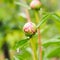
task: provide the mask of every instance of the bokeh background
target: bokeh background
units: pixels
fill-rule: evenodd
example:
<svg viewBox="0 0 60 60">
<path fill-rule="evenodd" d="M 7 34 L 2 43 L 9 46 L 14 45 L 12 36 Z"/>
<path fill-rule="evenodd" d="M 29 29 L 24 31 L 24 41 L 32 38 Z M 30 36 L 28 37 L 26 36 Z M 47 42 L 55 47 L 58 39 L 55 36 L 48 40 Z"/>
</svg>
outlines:
<svg viewBox="0 0 60 60">
<path fill-rule="evenodd" d="M 27 38 L 26 37 L 23 31 L 23 27 L 26 22 L 27 22 L 26 17 L 26 13 L 24 9 L 28 9 L 32 22 L 36 23 L 35 14 L 33 10 L 31 9 L 30 9 L 29 5 L 32 0 L 0 0 L 0 60 L 4 60 L 4 54 L 2 48 L 4 41 L 7 41 L 9 46 L 10 55 L 12 60 L 32 60 L 32 50 L 31 50 L 29 42 L 25 43 L 23 42 L 25 41 L 20 42 L 20 41 L 25 39 L 23 38 Z M 53 16 L 53 13 L 56 14 L 55 17 L 52 17 L 52 16 L 47 19 L 49 20 L 45 22 L 41 25 L 40 29 L 41 28 L 40 32 L 41 31 L 42 44 L 43 50 L 43 60 L 59 60 L 60 56 L 60 0 L 40 0 L 42 4 L 42 7 L 40 11 L 39 12 L 39 13 L 42 12 L 42 16 L 40 16 L 40 18 L 46 14 L 47 13 L 48 15 L 50 12 Z M 38 37 L 37 33 L 36 33 L 33 38 L 35 39 L 33 39 L 34 41 L 36 46 L 37 54 L 39 57 L 38 52 L 38 44 L 37 39 L 38 41 L 37 35 Z"/>
</svg>

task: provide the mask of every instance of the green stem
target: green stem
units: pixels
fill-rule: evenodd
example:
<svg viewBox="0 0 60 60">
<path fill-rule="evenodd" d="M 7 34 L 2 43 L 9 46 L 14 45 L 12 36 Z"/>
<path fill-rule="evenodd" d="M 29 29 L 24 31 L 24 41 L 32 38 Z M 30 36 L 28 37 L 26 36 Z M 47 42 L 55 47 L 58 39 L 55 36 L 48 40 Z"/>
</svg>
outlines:
<svg viewBox="0 0 60 60">
<path fill-rule="evenodd" d="M 40 30 L 40 26 L 37 30 L 38 36 L 38 43 L 39 53 L 39 57 L 40 55 L 39 59 L 42 60 L 42 46 L 41 37 Z M 40 19 L 39 18 L 38 11 L 35 11 L 35 12 L 36 21 L 37 25 Z"/>
<path fill-rule="evenodd" d="M 36 54 L 37 50 L 36 52 L 35 41 L 33 40 L 33 36 L 30 40 L 31 47 L 33 52 L 33 60 L 38 60 L 37 57 L 37 52 Z M 30 22 L 31 21 L 28 9 L 25 9 L 25 10 L 27 17 L 27 22 Z M 27 0 L 24 0 L 25 3 Z"/>
<path fill-rule="evenodd" d="M 35 42 L 32 37 L 30 40 L 31 47 L 33 52 L 33 60 L 38 60 L 37 57 L 37 53 L 36 49 Z"/>
<path fill-rule="evenodd" d="M 38 11 L 35 11 L 35 14 L 36 22 L 38 25 L 39 18 Z"/>
</svg>

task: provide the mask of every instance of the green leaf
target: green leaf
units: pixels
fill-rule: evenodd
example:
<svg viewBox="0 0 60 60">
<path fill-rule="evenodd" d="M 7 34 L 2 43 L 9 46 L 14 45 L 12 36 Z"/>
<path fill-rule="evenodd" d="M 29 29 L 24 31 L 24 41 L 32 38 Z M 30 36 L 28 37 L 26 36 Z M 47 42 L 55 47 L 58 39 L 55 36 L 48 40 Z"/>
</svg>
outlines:
<svg viewBox="0 0 60 60">
<path fill-rule="evenodd" d="M 30 52 L 24 49 L 25 50 L 20 50 L 20 54 L 19 52 L 14 58 L 20 60 L 32 60 L 32 56 Z"/>
<path fill-rule="evenodd" d="M 46 23 L 46 19 L 47 21 L 50 15 L 48 14 L 44 15 L 41 19 L 41 20 L 37 26 L 38 29 L 45 21 Z"/>
<path fill-rule="evenodd" d="M 19 5 L 25 8 L 30 9 L 30 8 L 27 4 L 20 2 L 15 2 L 16 5 Z"/>
<path fill-rule="evenodd" d="M 21 40 L 16 43 L 14 47 L 14 49 L 20 48 L 26 44 L 29 40 L 29 38 L 27 38 L 22 40 Z"/>
<path fill-rule="evenodd" d="M 60 16 L 59 16 L 56 14 L 52 14 L 52 17 L 54 17 L 54 19 L 60 22 Z"/>
<path fill-rule="evenodd" d="M 52 39 L 50 40 L 46 40 L 41 44 L 45 47 L 49 47 L 48 46 L 56 44 L 54 45 L 60 45 L 60 40 L 58 39 L 53 39 L 55 40 Z"/>
<path fill-rule="evenodd" d="M 47 55 L 48 58 L 56 57 L 60 57 L 60 47 L 57 47 L 53 49 L 52 47 L 53 50 L 50 50 L 48 54 Z"/>
</svg>

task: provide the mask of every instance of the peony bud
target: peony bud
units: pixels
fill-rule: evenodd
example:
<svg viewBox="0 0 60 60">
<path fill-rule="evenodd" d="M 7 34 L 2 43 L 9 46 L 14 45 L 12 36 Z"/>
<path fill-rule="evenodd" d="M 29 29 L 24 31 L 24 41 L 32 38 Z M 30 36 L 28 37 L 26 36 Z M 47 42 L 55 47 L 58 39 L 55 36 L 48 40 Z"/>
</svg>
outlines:
<svg viewBox="0 0 60 60">
<path fill-rule="evenodd" d="M 30 4 L 30 6 L 32 9 L 39 10 L 41 6 L 41 2 L 38 0 L 33 0 Z"/>
<path fill-rule="evenodd" d="M 26 36 L 32 36 L 36 31 L 36 25 L 34 23 L 30 22 L 29 22 L 25 24 L 23 28 L 24 31 Z"/>
</svg>

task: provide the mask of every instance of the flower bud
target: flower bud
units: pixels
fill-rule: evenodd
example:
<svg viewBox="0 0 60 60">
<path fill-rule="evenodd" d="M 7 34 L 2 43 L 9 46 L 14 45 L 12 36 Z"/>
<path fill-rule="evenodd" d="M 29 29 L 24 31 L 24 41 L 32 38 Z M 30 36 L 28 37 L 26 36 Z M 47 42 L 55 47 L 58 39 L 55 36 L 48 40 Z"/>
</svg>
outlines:
<svg viewBox="0 0 60 60">
<path fill-rule="evenodd" d="M 39 10 L 41 6 L 41 2 L 38 0 L 33 0 L 30 4 L 30 6 L 32 9 Z"/>
<path fill-rule="evenodd" d="M 32 36 L 36 31 L 36 25 L 34 23 L 30 22 L 29 22 L 25 24 L 23 28 L 24 31 L 26 36 Z"/>
</svg>

